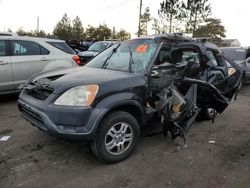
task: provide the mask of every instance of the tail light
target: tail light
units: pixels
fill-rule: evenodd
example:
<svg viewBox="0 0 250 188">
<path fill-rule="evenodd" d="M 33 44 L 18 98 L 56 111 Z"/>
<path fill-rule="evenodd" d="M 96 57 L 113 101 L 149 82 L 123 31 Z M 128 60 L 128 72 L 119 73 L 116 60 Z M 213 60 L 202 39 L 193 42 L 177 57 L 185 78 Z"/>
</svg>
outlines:
<svg viewBox="0 0 250 188">
<path fill-rule="evenodd" d="M 76 64 L 80 65 L 80 60 L 79 56 L 75 55 L 72 57 L 72 58 Z"/>
</svg>

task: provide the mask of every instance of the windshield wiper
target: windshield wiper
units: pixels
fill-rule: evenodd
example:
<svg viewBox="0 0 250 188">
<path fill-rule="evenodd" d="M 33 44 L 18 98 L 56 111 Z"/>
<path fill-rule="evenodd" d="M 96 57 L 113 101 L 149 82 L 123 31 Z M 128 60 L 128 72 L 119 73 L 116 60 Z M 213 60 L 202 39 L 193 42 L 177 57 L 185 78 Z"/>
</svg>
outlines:
<svg viewBox="0 0 250 188">
<path fill-rule="evenodd" d="M 101 68 L 104 69 L 108 66 L 108 63 L 110 59 L 113 54 L 114 53 L 115 53 L 118 48 L 121 44 L 120 42 L 110 53 L 107 57 L 103 64 Z"/>
<path fill-rule="evenodd" d="M 132 73 L 132 63 L 134 65 L 135 64 L 133 58 L 132 49 L 131 51 L 131 47 L 129 44 L 129 51 L 130 55 L 129 64 L 129 72 Z"/>
</svg>

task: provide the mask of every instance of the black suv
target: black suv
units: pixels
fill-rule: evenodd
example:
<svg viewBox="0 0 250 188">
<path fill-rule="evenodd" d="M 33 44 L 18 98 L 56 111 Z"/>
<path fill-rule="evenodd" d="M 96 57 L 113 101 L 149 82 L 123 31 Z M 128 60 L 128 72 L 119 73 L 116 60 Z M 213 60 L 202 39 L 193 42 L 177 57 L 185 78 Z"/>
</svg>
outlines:
<svg viewBox="0 0 250 188">
<path fill-rule="evenodd" d="M 85 67 L 70 69 L 65 69 L 42 73 L 31 78 L 22 91 L 19 98 L 18 104 L 23 117 L 33 125 L 50 134 L 64 138 L 71 139 L 89 140 L 94 154 L 100 159 L 107 162 L 117 162 L 126 159 L 134 150 L 139 140 L 140 130 L 150 119 L 159 117 L 159 111 L 156 106 L 158 93 L 164 90 L 166 83 L 172 83 L 176 76 L 170 78 L 165 76 L 170 75 L 183 65 L 195 65 L 195 69 L 185 69 L 185 77 L 193 78 L 193 75 L 200 80 L 201 86 L 198 93 L 198 99 L 193 109 L 206 119 L 212 119 L 215 115 L 215 110 L 222 112 L 226 107 L 228 102 L 237 91 L 242 72 L 239 66 L 223 57 L 217 47 L 213 44 L 205 41 L 188 38 L 172 34 L 161 35 L 139 38 L 118 43 L 109 48 L 88 63 Z M 184 92 L 186 85 L 178 85 L 180 92 L 175 92 L 172 111 L 175 111 L 177 116 L 183 109 L 183 103 L 187 106 L 192 103 L 183 101 L 180 93 Z M 187 80 L 196 84 L 199 83 L 193 79 Z M 213 90 L 206 91 L 208 85 Z M 169 69 L 172 65 L 176 65 L 174 69 Z M 232 65 L 229 70 L 227 63 Z M 187 113 L 187 117 L 194 116 Z"/>
</svg>

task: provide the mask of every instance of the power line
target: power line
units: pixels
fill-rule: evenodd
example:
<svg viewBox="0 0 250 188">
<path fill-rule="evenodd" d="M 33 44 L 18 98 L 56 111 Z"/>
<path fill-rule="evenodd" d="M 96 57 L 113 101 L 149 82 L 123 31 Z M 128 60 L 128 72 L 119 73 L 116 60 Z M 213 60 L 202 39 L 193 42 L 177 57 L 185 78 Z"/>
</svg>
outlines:
<svg viewBox="0 0 250 188">
<path fill-rule="evenodd" d="M 124 0 L 118 3 L 113 4 L 100 9 L 98 10 L 101 11 L 105 11 L 109 10 L 110 12 L 110 9 L 114 9 L 121 8 L 130 3 L 134 1 L 135 0 Z"/>
</svg>

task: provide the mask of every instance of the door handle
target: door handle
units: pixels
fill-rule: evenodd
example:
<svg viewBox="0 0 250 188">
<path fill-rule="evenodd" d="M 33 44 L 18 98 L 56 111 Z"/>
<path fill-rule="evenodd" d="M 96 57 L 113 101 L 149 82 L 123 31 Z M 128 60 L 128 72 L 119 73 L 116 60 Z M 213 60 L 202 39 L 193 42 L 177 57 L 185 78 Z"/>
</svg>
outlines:
<svg viewBox="0 0 250 188">
<path fill-rule="evenodd" d="M 0 61 L 0 65 L 4 65 L 8 64 L 8 62 L 2 61 Z"/>
<path fill-rule="evenodd" d="M 41 61 L 47 61 L 49 60 L 45 58 L 41 58 Z"/>
</svg>

